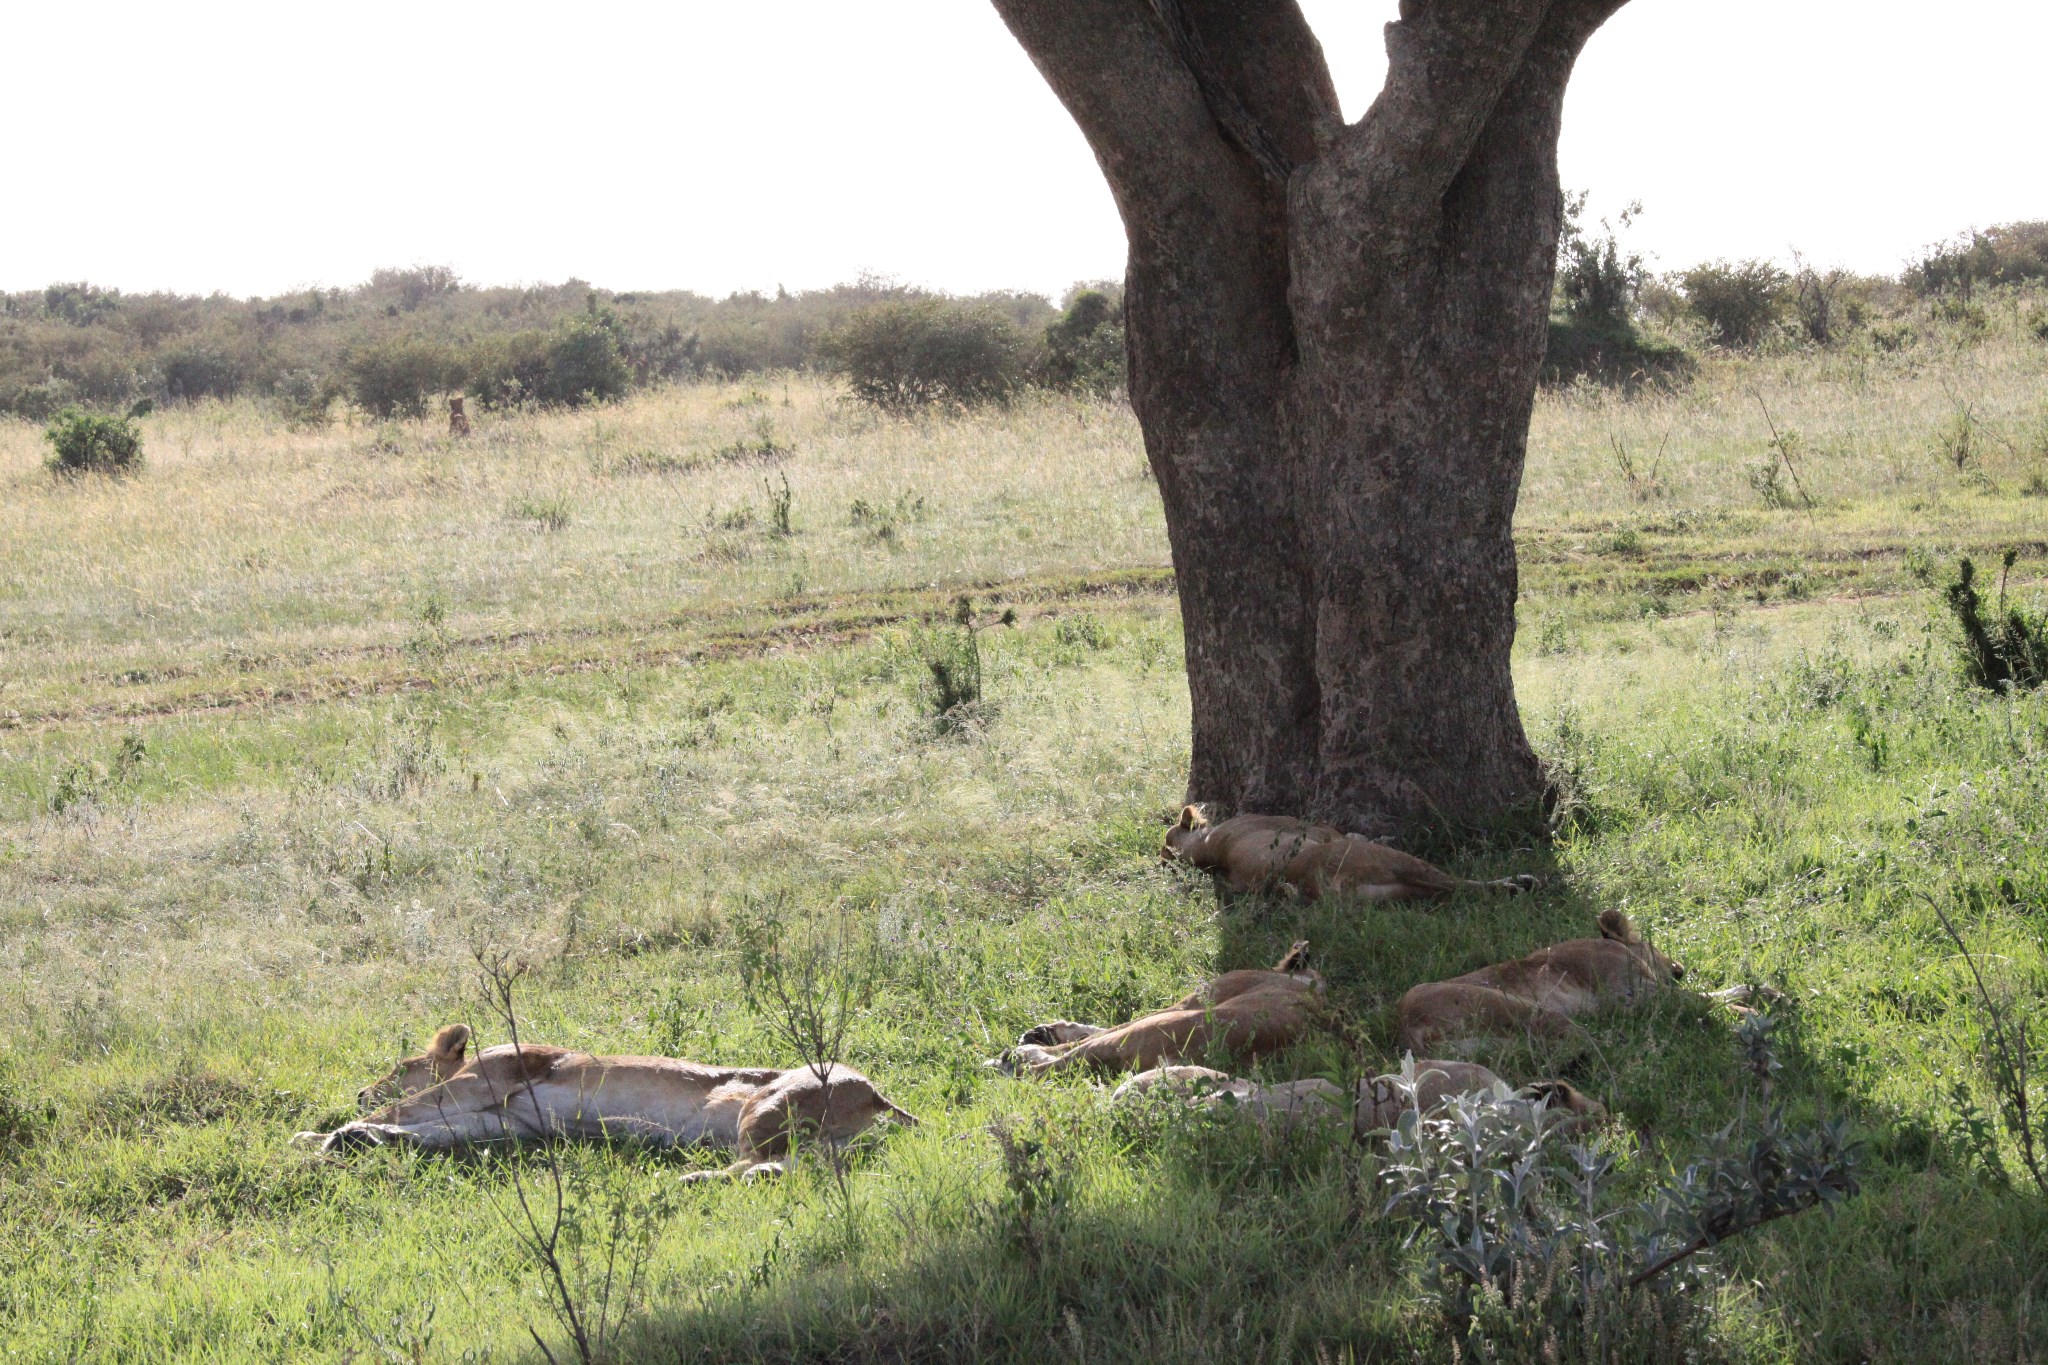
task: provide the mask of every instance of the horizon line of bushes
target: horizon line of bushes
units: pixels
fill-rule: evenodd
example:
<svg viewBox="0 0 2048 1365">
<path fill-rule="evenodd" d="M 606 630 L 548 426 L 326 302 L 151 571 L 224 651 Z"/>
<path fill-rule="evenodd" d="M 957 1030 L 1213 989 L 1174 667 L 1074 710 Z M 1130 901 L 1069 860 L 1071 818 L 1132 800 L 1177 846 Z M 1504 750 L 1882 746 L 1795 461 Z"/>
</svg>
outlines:
<svg viewBox="0 0 2048 1365">
<path fill-rule="evenodd" d="M 68 408 L 122 412 L 139 402 L 174 403 L 254 395 L 272 401 L 289 421 L 317 426 L 343 398 L 377 418 L 418 415 L 443 394 L 467 393 L 481 406 L 575 406 L 662 382 L 802 370 L 847 373 L 864 395 L 889 408 L 1006 399 L 1028 385 L 1111 393 L 1124 383 L 1121 288 L 1113 283 L 1075 285 L 1060 307 L 1042 295 L 1002 290 L 969 297 L 945 296 L 877 277 L 804 293 L 738 293 L 717 301 L 686 292 L 609 292 L 576 279 L 559 286 L 482 288 L 466 285 L 443 266 L 377 271 L 366 285 L 263 299 L 124 294 L 82 283 L 0 296 L 0 413 L 42 423 Z M 894 366 L 895 379 L 863 384 L 863 367 Z"/>
<path fill-rule="evenodd" d="M 1626 384 L 1683 376 L 1706 349 L 1757 352 L 1861 343 L 1883 352 L 1902 351 L 1918 339 L 1923 321 L 1980 336 L 1990 327 L 1984 299 L 2002 290 L 2013 295 L 2048 282 L 2048 221 L 2025 221 L 1970 231 L 1927 248 L 1895 277 L 1817 268 L 1795 251 L 1791 270 L 1763 259 L 1715 259 L 1664 274 L 1650 272 L 1641 254 L 1625 250 L 1620 239 L 1642 207 L 1633 203 L 1595 232 L 1584 221 L 1586 194 L 1567 195 L 1543 378 L 1553 384 L 1583 379 Z M 2038 304 L 2023 325 L 2037 337 L 2048 342 L 2048 310 Z"/>
<path fill-rule="evenodd" d="M 842 374 L 856 398 L 890 411 L 1005 402 L 1029 387 L 1116 395 L 1126 384 L 1121 287 L 1107 282 L 1074 285 L 1061 302 L 1015 290 L 957 298 L 874 277 L 811 292 L 737 293 L 718 301 L 688 292 L 609 292 L 575 279 L 556 286 L 489 288 L 467 285 L 445 266 L 379 270 L 364 285 L 245 300 L 163 294 L 131 295 L 78 282 L 0 297 L 0 413 L 42 423 L 65 409 L 124 412 L 138 403 L 262 396 L 293 424 L 320 425 L 343 398 L 375 418 L 418 416 L 445 394 L 466 393 L 482 407 L 580 405 L 660 382 L 801 370 Z M 1708 262 L 1658 275 L 1620 242 L 1637 206 L 1594 231 L 1583 222 L 1584 194 L 1567 199 L 1543 380 L 1632 384 L 1684 376 L 1704 351 L 1863 344 L 1887 352 L 1909 347 L 1930 323 L 1984 332 L 1988 296 L 2048 283 L 2048 222 L 2009 223 L 1936 244 L 1894 277 L 1817 270 L 1796 256 L 1792 271 L 1762 260 Z M 2038 306 L 2024 324 L 2048 341 L 2048 313 Z"/>
</svg>

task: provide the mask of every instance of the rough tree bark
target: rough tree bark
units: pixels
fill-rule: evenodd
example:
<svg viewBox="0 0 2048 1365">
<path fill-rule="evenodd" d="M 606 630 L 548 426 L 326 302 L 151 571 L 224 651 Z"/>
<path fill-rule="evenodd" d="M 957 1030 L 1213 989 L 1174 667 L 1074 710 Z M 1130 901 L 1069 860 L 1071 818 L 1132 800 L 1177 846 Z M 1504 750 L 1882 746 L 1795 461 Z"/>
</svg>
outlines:
<svg viewBox="0 0 2048 1365">
<path fill-rule="evenodd" d="M 1426 824 L 1489 824 L 1538 809 L 1547 785 L 1519 720 L 1509 663 L 1518 582 L 1511 527 L 1545 332 L 1562 201 L 1554 159 L 1565 87 L 1582 43 L 1625 0 L 1406 0 L 1385 33 L 1390 64 L 1384 90 L 1361 121 L 1344 125 L 1320 48 L 1293 0 L 993 0 L 997 9 L 1091 142 L 1130 237 L 1126 292 L 1131 394 L 1162 495 L 1182 603 L 1194 731 L 1188 796 L 1238 810 L 1309 815 L 1373 833 Z"/>
</svg>

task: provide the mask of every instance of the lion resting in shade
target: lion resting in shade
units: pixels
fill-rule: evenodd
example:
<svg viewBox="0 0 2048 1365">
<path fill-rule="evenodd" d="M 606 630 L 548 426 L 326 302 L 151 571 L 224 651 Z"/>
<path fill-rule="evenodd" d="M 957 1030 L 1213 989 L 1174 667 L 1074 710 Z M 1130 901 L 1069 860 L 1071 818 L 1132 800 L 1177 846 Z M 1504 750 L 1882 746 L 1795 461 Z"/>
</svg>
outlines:
<svg viewBox="0 0 2048 1365">
<path fill-rule="evenodd" d="M 1553 1036 L 1566 1032 L 1571 1019 L 1613 1001 L 1641 1002 L 1683 978 L 1686 970 L 1641 938 L 1627 915 L 1611 908 L 1598 917 L 1600 937 L 1571 940 L 1443 981 L 1414 986 L 1399 1000 L 1399 1043 L 1404 1049 L 1423 1050 L 1449 1038 L 1529 1033 Z M 1739 990 L 1717 996 L 1732 1003 L 1740 994 Z"/>
<path fill-rule="evenodd" d="M 1307 942 L 1297 942 L 1272 970 L 1248 969 L 1224 973 L 1168 1007 L 1119 1026 L 1103 1027 L 1062 1020 L 1036 1026 L 1024 1034 L 1016 1047 L 988 1063 L 1011 1074 L 1036 1074 L 1076 1065 L 1105 1071 L 1140 1070 L 1210 1056 L 1212 1048 L 1249 1061 L 1293 1046 L 1312 1024 L 1320 1007 L 1324 978 L 1307 967 Z"/>
<path fill-rule="evenodd" d="M 1415 856 L 1334 827 L 1282 816 L 1240 815 L 1212 824 L 1199 805 L 1188 805 L 1165 836 L 1160 857 L 1213 873 L 1231 891 L 1241 893 L 1283 889 L 1310 900 L 1342 894 L 1372 900 L 1442 899 L 1462 890 L 1515 896 L 1536 889 L 1537 879 L 1527 875 L 1485 882 L 1457 878 Z"/>
</svg>

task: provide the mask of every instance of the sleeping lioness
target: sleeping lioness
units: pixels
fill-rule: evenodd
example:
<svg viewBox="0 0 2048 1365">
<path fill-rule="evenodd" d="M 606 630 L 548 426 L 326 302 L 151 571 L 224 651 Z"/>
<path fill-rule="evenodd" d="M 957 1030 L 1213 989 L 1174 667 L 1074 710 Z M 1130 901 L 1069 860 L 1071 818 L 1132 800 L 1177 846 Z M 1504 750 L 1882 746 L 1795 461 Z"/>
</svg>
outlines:
<svg viewBox="0 0 2048 1365">
<path fill-rule="evenodd" d="M 1252 1059 L 1285 1049 L 1298 1040 L 1313 1020 L 1323 989 L 1323 977 L 1307 967 L 1307 942 L 1297 942 L 1273 970 L 1250 969 L 1227 972 L 1164 1009 L 1112 1028 L 1060 1020 L 1027 1030 L 1016 1047 L 988 1063 L 1010 1074 L 1034 1074 L 1080 1064 L 1100 1070 L 1141 1070 L 1209 1055 L 1212 1045 L 1239 1058 Z"/>
<path fill-rule="evenodd" d="M 1599 915 L 1600 938 L 1570 940 L 1508 962 L 1496 964 L 1448 980 L 1415 986 L 1399 1002 L 1399 1044 L 1405 1049 L 1419 1051 L 1445 1039 L 1486 1034 L 1540 1033 L 1553 1036 L 1566 1030 L 1570 1019 L 1612 1000 L 1642 1000 L 1684 977 L 1685 969 L 1642 939 L 1625 913 L 1610 909 Z"/>
<path fill-rule="evenodd" d="M 1186 1092 L 1194 1101 L 1210 1107 L 1231 1103 L 1266 1128 L 1340 1116 L 1345 1108 L 1345 1092 L 1333 1082 L 1319 1078 L 1266 1084 L 1198 1066 L 1168 1066 L 1146 1071 L 1123 1082 L 1112 1095 L 1112 1103 L 1122 1103 L 1163 1089 Z M 1500 1094 L 1510 1089 L 1492 1070 L 1471 1062 L 1412 1058 L 1409 1074 L 1391 1073 L 1359 1080 L 1349 1105 L 1356 1137 L 1394 1126 L 1411 1106 L 1426 1115 L 1454 1096 L 1473 1093 Z M 1592 1122 L 1605 1112 L 1601 1106 L 1562 1080 L 1535 1081 L 1516 1092 L 1525 1098 L 1542 1098 L 1551 1109 L 1571 1113 L 1576 1123 Z"/>
<path fill-rule="evenodd" d="M 825 1081 L 810 1067 L 787 1069 L 713 1067 L 664 1057 L 599 1056 L 555 1047 L 501 1044 L 467 1057 L 471 1029 L 455 1023 L 441 1029 L 423 1054 L 401 1061 L 389 1075 L 358 1093 L 359 1104 L 372 1112 L 329 1133 L 299 1133 L 294 1141 L 331 1153 L 398 1141 L 434 1151 L 478 1144 L 557 1138 L 628 1137 L 665 1147 L 704 1145 L 732 1150 L 738 1158 L 722 1171 L 694 1173 L 685 1180 L 779 1173 L 790 1163 L 793 1137 L 842 1145 L 885 1116 L 908 1125 L 917 1119 L 884 1098 L 867 1078 L 838 1062 L 824 1067 Z"/>
<path fill-rule="evenodd" d="M 1199 805 L 1187 805 L 1164 838 L 1160 857 L 1212 872 L 1230 891 L 1240 893 L 1285 889 L 1310 900 L 1333 895 L 1351 895 L 1373 900 L 1441 899 L 1463 889 L 1511 895 L 1534 890 L 1538 881 L 1528 874 L 1486 883 L 1456 878 L 1420 858 L 1333 827 L 1280 816 L 1240 815 L 1212 824 Z"/>
</svg>

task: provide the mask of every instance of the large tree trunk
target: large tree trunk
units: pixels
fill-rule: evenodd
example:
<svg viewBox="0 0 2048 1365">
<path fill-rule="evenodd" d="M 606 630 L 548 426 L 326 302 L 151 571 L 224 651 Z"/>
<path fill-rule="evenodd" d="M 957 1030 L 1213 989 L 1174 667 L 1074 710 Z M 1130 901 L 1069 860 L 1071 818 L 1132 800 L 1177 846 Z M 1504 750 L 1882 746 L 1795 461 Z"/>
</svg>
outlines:
<svg viewBox="0 0 2048 1365">
<path fill-rule="evenodd" d="M 1162 494 L 1181 596 L 1194 724 L 1188 796 L 1237 810 L 1308 815 L 1374 833 L 1427 824 L 1489 824 L 1539 809 L 1546 783 L 1520 723 L 1509 664 L 1517 587 L 1512 521 L 1544 338 L 1561 204 L 1554 158 L 1564 89 L 1579 47 L 1622 0 L 1406 0 L 1388 32 L 1388 85 L 1362 121 L 1344 126 L 1319 48 L 1293 0 L 995 0 L 996 6 L 1088 137 L 1117 200 L 1130 240 L 1126 298 L 1132 397 Z"/>
</svg>

